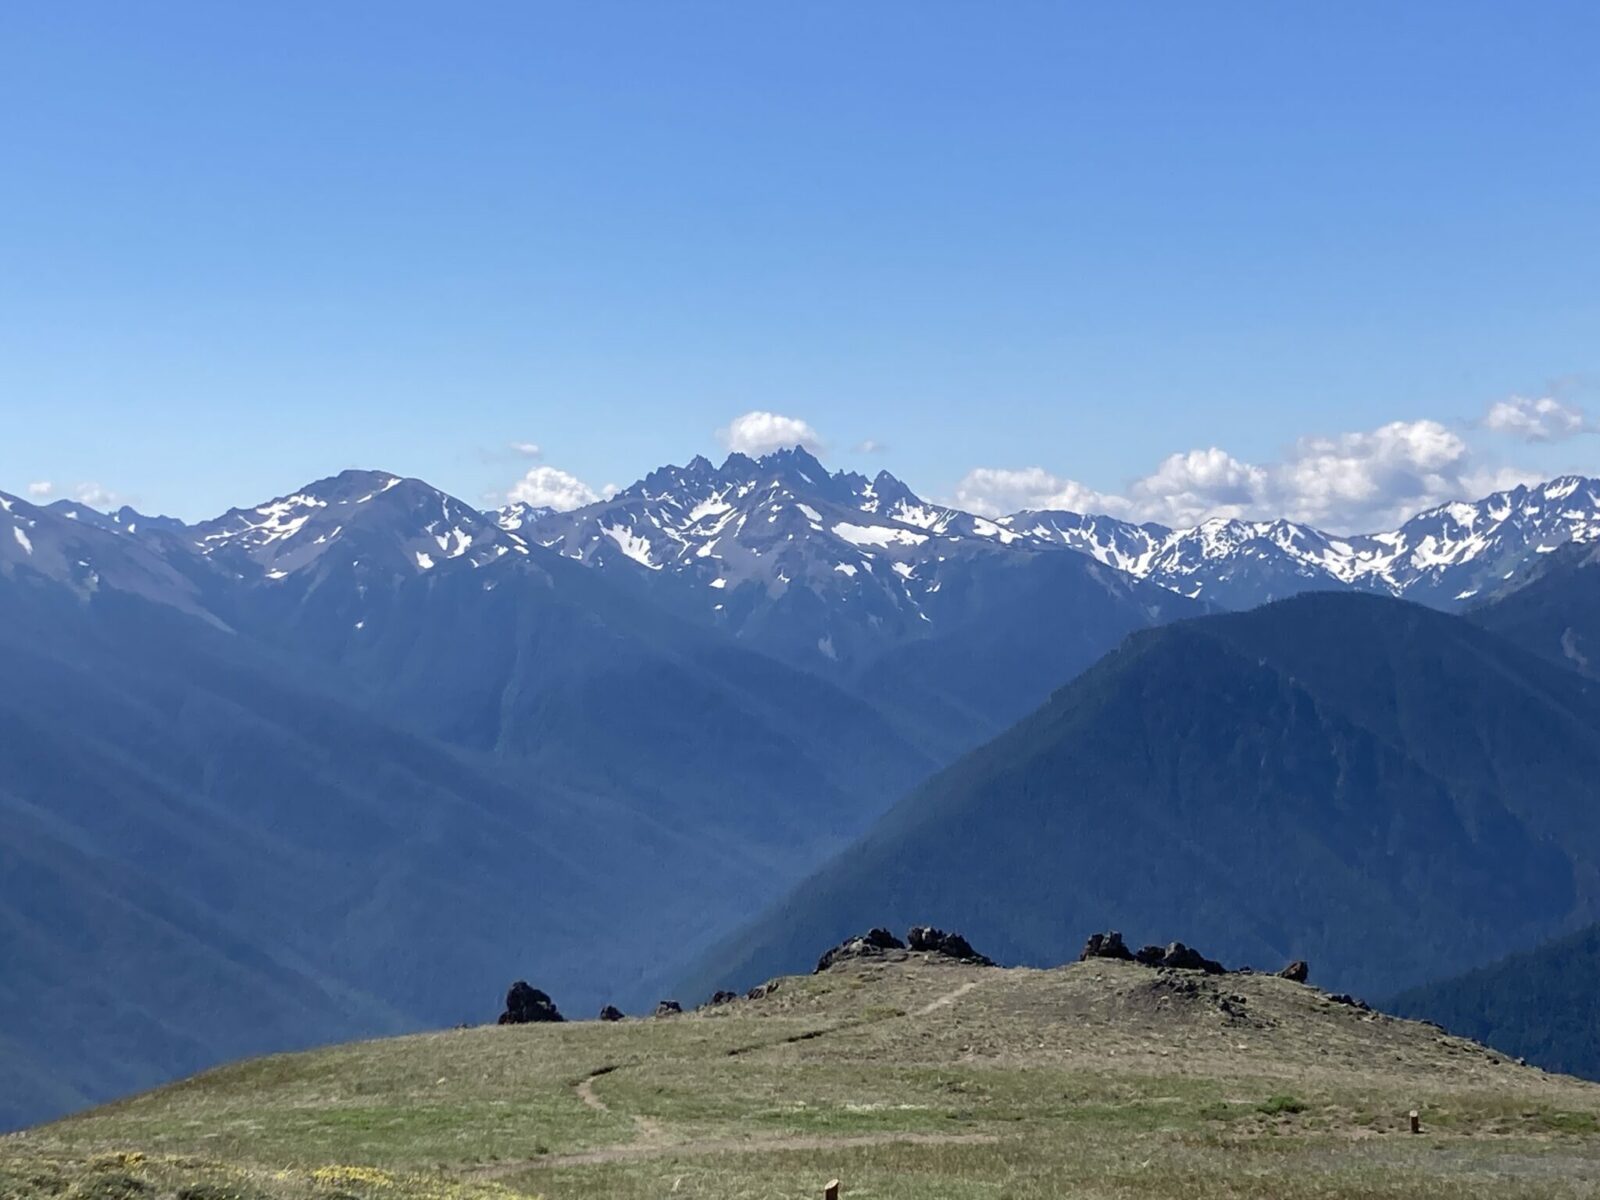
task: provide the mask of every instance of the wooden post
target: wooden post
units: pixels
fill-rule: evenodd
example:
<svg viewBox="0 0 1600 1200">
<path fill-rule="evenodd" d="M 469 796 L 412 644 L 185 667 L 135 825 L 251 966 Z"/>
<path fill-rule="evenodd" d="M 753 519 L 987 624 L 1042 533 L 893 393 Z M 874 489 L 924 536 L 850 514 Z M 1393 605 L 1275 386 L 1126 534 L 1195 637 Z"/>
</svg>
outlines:
<svg viewBox="0 0 1600 1200">
<path fill-rule="evenodd" d="M 1420 1134 L 1420 1115 L 1418 1110 L 1411 1110 L 1409 1114 L 1409 1126 L 1411 1134 Z"/>
<path fill-rule="evenodd" d="M 824 1200 L 839 1200 L 840 1186 L 840 1181 L 836 1179 L 830 1181 L 825 1185 L 824 1194 Z"/>
</svg>

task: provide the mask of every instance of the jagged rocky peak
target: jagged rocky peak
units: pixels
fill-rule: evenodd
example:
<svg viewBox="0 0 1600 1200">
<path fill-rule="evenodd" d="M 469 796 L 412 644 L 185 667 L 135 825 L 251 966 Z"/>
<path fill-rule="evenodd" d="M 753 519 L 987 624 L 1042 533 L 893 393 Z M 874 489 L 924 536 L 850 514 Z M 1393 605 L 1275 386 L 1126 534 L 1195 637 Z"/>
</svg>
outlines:
<svg viewBox="0 0 1600 1200">
<path fill-rule="evenodd" d="M 1314 588 L 1349 588 L 1382 592 L 1445 607 L 1467 603 L 1504 579 L 1525 571 L 1540 556 L 1569 541 L 1600 541 L 1600 480 L 1567 475 L 1542 484 L 1510 488 L 1475 501 L 1453 501 L 1418 514 L 1394 530 L 1350 535 L 1332 533 L 1290 519 L 1257 520 L 1217 517 L 1181 530 L 1065 511 L 1021 512 L 999 522 L 1029 544 L 1063 545 L 1169 589 L 1228 608 L 1245 608 Z"/>
<path fill-rule="evenodd" d="M 695 455 L 684 467 L 672 464 L 653 470 L 638 483 L 620 493 L 619 497 L 628 496 L 682 499 L 714 489 L 726 472 L 721 472 L 703 455 Z"/>
</svg>

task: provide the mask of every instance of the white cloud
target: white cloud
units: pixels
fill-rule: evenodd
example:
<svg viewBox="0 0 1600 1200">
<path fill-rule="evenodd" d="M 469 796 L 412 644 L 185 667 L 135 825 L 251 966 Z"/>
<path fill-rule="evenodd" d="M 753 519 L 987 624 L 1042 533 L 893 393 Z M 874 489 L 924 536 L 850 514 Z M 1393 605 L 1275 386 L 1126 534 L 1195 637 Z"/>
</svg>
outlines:
<svg viewBox="0 0 1600 1200">
<path fill-rule="evenodd" d="M 1064 509 L 1074 511 L 1120 515 L 1128 510 L 1128 502 L 1120 497 L 1104 494 L 1072 480 L 1059 477 L 1037 466 L 1017 469 L 995 468 L 976 468 L 968 472 L 956 486 L 954 502 L 957 507 L 985 516 L 998 516 L 1022 510 Z"/>
<path fill-rule="evenodd" d="M 858 454 L 871 455 L 885 453 L 889 450 L 887 444 L 875 439 L 869 438 L 861 441 L 853 447 L 853 451 Z"/>
<path fill-rule="evenodd" d="M 1131 489 L 1133 511 L 1141 520 L 1155 520 L 1171 524 L 1190 524 L 1209 515 L 1238 516 L 1247 513 L 1256 497 L 1268 486 L 1268 471 L 1239 460 L 1219 448 L 1213 447 L 1169 455 L 1151 474 L 1135 482 Z"/>
<path fill-rule="evenodd" d="M 1301 438 L 1279 461 L 1253 465 L 1215 446 L 1171 455 L 1129 485 L 1125 496 L 1101 492 L 1042 468 L 974 468 L 957 485 L 953 502 L 971 511 L 990 516 L 1027 509 L 1056 508 L 1184 527 L 1212 517 L 1264 519 L 1283 517 L 1342 533 L 1390 529 L 1417 512 L 1454 499 L 1470 499 L 1539 478 L 1522 470 L 1477 463 L 1463 437 L 1436 420 L 1393 421 L 1375 430 Z"/>
<path fill-rule="evenodd" d="M 121 499 L 119 495 L 95 482 L 85 482 L 77 485 L 74 491 L 76 499 L 81 503 L 93 508 L 104 509 L 117 505 Z"/>
<path fill-rule="evenodd" d="M 802 446 L 814 453 L 822 450 L 824 446 L 822 439 L 808 423 L 801 419 L 765 411 L 755 410 L 737 417 L 725 428 L 718 431 L 718 438 L 730 451 L 756 456 L 797 445 Z"/>
<path fill-rule="evenodd" d="M 1565 404 L 1551 397 L 1532 398 L 1513 396 L 1491 404 L 1482 421 L 1483 426 L 1492 431 L 1528 441 L 1555 441 L 1596 430 L 1580 406 Z"/>
<path fill-rule="evenodd" d="M 542 448 L 535 442 L 512 442 L 508 445 L 512 453 L 522 457 L 536 459 L 542 456 Z"/>
<path fill-rule="evenodd" d="M 1462 477 L 1471 467 L 1468 447 L 1461 437 L 1437 421 L 1421 420 L 1412 422 L 1391 422 L 1374 431 L 1301 439 L 1285 462 L 1272 468 L 1273 488 L 1261 500 L 1276 504 L 1282 515 L 1308 523 L 1338 526 L 1344 530 L 1384 527 L 1421 509 L 1466 495 Z"/>
<path fill-rule="evenodd" d="M 538 507 L 546 507 L 561 511 L 569 511 L 595 502 L 601 498 L 600 494 L 574 475 L 551 466 L 540 466 L 532 469 L 508 491 L 506 498 L 509 503 L 525 503 Z"/>
<path fill-rule="evenodd" d="M 53 494 L 56 485 L 49 481 L 30 482 L 27 486 L 28 495 L 35 498 L 46 498 Z"/>
</svg>

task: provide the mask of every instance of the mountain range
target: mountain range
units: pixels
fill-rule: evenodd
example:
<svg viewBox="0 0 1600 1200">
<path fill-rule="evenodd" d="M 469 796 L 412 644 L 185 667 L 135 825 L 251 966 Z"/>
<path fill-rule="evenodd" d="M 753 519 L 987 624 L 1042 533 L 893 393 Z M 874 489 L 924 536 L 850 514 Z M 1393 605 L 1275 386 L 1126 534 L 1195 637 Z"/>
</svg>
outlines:
<svg viewBox="0 0 1600 1200">
<path fill-rule="evenodd" d="M 1180 891 L 1218 883 L 1218 899 L 1193 909 L 1200 934 L 1241 955 L 1307 944 L 1335 971 L 1363 979 L 1340 922 L 1299 943 L 1293 916 L 1382 891 L 1357 907 L 1374 921 L 1410 900 L 1420 949 L 1371 981 L 1402 986 L 1478 937 L 1479 958 L 1587 912 L 1581 859 L 1549 848 L 1555 817 L 1442 768 L 1448 745 L 1492 738 L 1488 707 L 1465 725 L 1428 715 L 1508 680 L 1502 711 L 1546 757 L 1527 763 L 1499 739 L 1472 760 L 1482 772 L 1526 769 L 1565 802 L 1593 749 L 1581 731 L 1591 630 L 1571 609 L 1597 572 L 1579 570 L 1600 530 L 1600 482 L 1570 478 L 1423 513 L 1392 533 L 1342 538 L 1287 523 L 1212 522 L 1184 532 L 1057 511 L 992 519 L 924 501 L 894 477 L 831 473 L 801 449 L 664 468 L 608 499 L 568 514 L 517 506 L 485 512 L 413 478 L 353 470 L 199 523 L 0 495 L 0 862 L 0 999 L 0 1127 L 34 1119 L 240 1054 L 467 1019 L 514 974 L 534 977 L 574 1008 L 647 1005 L 692 962 L 750 967 L 773 947 L 769 926 L 737 930 L 823 865 L 871 860 L 903 880 L 902 856 L 961 895 L 963 862 L 994 889 L 969 912 L 989 944 L 1022 958 L 1055 952 L 1052 912 L 1013 904 L 1057 867 L 1056 822 L 1086 822 L 1107 880 L 1105 919 L 1157 918 L 1178 901 L 1122 884 L 1165 874 L 1138 852 L 1211 862 Z M 1282 894 L 1277 928 L 1228 886 L 1206 810 L 1266 801 L 1283 779 L 1234 759 L 1287 752 L 1296 802 L 1259 829 L 1237 811 L 1229 828 L 1265 855 L 1280 835 L 1334 865 L 1316 893 Z M 1414 853 L 1403 879 L 1389 879 L 1380 846 L 1426 844 L 1429 829 L 1379 818 L 1419 787 L 1440 816 L 1448 863 L 1501 899 L 1515 869 L 1534 881 L 1502 922 L 1447 929 L 1462 887 Z M 954 807 L 977 765 L 1028 783 L 1035 814 L 1007 824 L 993 790 L 931 846 L 884 833 Z M 1252 648 L 1251 619 L 1217 614 L 1328 588 L 1403 597 L 1455 612 L 1496 596 L 1469 620 L 1374 596 L 1314 597 L 1267 609 L 1276 641 Z M 1348 679 L 1415 682 L 1400 726 L 1357 709 Z M 1065 803 L 1058 773 L 1088 767 L 1122 798 L 1093 812 Z M 1041 741 L 1064 702 L 1100 757 Z M 1331 777 L 1358 832 L 1317 814 Z M 844 918 L 836 907 L 803 932 L 807 948 Z M 1295 659 L 1308 636 L 1330 647 L 1324 659 Z M 1505 836 L 1499 876 L 1480 843 Z M 1186 800 L 1173 779 L 1207 777 Z M 1299 741 L 1262 733 L 1288 721 Z"/>
</svg>

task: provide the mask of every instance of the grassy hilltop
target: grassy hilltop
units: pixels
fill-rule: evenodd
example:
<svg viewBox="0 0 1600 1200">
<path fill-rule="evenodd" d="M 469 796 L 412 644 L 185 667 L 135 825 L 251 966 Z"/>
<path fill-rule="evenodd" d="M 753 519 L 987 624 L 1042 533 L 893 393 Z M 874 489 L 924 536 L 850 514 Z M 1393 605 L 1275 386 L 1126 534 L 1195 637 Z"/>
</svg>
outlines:
<svg viewBox="0 0 1600 1200">
<path fill-rule="evenodd" d="M 1429 1026 L 1365 1012 L 1283 978 L 1159 970 L 1103 960 L 1044 971 L 979 967 L 913 953 L 884 961 L 848 961 L 819 976 L 783 979 L 770 995 L 678 1017 L 623 1022 L 470 1028 L 242 1062 L 0 1142 L 0 1196 L 81 1200 L 361 1200 L 538 1196 L 560 1198 L 813 1197 L 835 1176 L 849 1197 L 911 1198 L 1196 1197 L 1555 1197 L 1600 1195 L 1600 1087 L 1522 1067 Z M 1406 1131 L 1410 1109 L 1422 1111 L 1423 1135 Z"/>
</svg>

